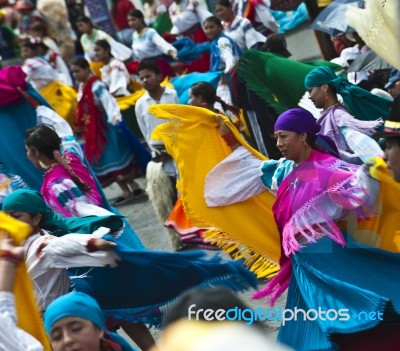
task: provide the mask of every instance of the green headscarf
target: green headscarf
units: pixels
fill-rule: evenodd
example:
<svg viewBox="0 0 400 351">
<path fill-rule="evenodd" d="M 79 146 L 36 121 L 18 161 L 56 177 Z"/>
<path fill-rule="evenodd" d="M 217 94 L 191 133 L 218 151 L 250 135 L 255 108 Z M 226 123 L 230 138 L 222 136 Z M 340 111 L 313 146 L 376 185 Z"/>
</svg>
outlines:
<svg viewBox="0 0 400 351">
<path fill-rule="evenodd" d="M 390 100 L 377 96 L 349 82 L 345 78 L 336 75 L 332 69 L 328 67 L 319 67 L 312 70 L 306 77 L 304 83 L 307 89 L 327 84 L 335 88 L 337 93 L 342 96 L 344 104 L 351 114 L 359 120 L 369 121 L 381 118 L 386 119 L 388 115 L 391 104 Z"/>
<path fill-rule="evenodd" d="M 78 218 L 66 218 L 55 214 L 49 206 L 45 202 L 41 194 L 36 191 L 24 189 L 19 189 L 7 196 L 4 200 L 2 206 L 2 211 L 19 211 L 31 214 L 39 214 L 43 215 L 40 225 L 41 228 L 50 232 L 54 235 L 61 236 L 70 233 L 91 233 L 100 227 L 105 227 L 110 228 L 111 232 L 115 232 L 123 228 L 123 222 L 121 216 L 117 216 L 113 215 L 109 216 L 90 216 Z"/>
</svg>

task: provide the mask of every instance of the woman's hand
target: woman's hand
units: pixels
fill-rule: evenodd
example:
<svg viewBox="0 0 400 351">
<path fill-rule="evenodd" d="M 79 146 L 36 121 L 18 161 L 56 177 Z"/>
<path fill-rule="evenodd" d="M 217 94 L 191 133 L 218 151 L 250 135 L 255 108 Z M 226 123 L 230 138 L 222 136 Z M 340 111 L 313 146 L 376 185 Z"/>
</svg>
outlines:
<svg viewBox="0 0 400 351">
<path fill-rule="evenodd" d="M 113 117 L 113 120 L 112 125 L 114 125 L 114 126 L 118 124 L 118 123 L 122 121 L 121 115 L 117 115 Z"/>
<path fill-rule="evenodd" d="M 111 251 L 116 245 L 116 243 L 102 239 L 97 239 L 94 244 L 95 248 L 96 246 L 97 251 Z"/>
<path fill-rule="evenodd" d="M 0 251 L 8 252 L 13 256 L 13 260 L 15 257 L 15 261 L 18 262 L 24 259 L 24 255 L 25 253 L 23 245 L 16 245 L 14 241 L 10 238 L 8 238 L 7 234 L 3 233 L 0 237 Z"/>
<path fill-rule="evenodd" d="M 215 116 L 218 124 L 218 131 L 221 136 L 230 148 L 233 150 L 237 149 L 241 144 L 238 141 L 233 133 L 225 123 L 219 116 Z"/>
<path fill-rule="evenodd" d="M 166 53 L 174 59 L 174 60 L 178 60 L 177 52 L 173 50 L 170 50 Z"/>
</svg>

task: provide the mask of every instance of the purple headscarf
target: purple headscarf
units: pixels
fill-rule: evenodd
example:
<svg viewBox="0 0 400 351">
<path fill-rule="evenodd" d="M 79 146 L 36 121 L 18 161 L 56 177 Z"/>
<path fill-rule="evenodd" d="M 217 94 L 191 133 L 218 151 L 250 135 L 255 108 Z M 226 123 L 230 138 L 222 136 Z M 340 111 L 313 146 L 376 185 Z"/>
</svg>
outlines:
<svg viewBox="0 0 400 351">
<path fill-rule="evenodd" d="M 312 114 L 308 111 L 302 108 L 294 108 L 286 111 L 279 116 L 276 122 L 274 127 L 274 131 L 281 130 L 302 133 L 304 132 L 308 134 L 315 135 L 319 132 L 321 127 L 316 123 L 316 120 Z"/>
<path fill-rule="evenodd" d="M 294 108 L 286 111 L 279 116 L 276 122 L 274 127 L 274 131 L 280 130 L 301 133 L 305 133 L 316 136 L 316 149 L 322 152 L 330 154 L 336 157 L 339 157 L 339 153 L 335 143 L 329 136 L 317 133 L 321 130 L 321 126 L 317 124 L 317 121 L 312 114 L 308 111 L 302 108 Z"/>
</svg>

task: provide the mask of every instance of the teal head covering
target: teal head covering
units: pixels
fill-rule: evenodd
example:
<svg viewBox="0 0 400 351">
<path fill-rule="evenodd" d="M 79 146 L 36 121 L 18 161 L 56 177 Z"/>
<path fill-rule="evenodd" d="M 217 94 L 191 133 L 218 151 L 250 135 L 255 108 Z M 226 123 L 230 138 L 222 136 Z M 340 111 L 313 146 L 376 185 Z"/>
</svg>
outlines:
<svg viewBox="0 0 400 351">
<path fill-rule="evenodd" d="M 11 193 L 3 200 L 2 209 L 4 211 L 19 211 L 31 214 L 42 214 L 42 219 L 40 223 L 40 228 L 49 231 L 54 235 L 61 236 L 70 233 L 91 233 L 100 227 L 110 228 L 111 233 L 117 232 L 123 228 L 124 224 L 121 216 L 114 215 L 106 216 L 92 216 L 73 218 L 68 218 L 62 217 L 54 213 L 51 208 L 47 205 L 42 196 L 39 192 L 32 190 L 20 189 Z"/>
<path fill-rule="evenodd" d="M 105 319 L 102 311 L 96 300 L 89 295 L 79 292 L 71 292 L 60 297 L 51 302 L 44 314 L 44 324 L 46 332 L 49 335 L 54 324 L 60 319 L 68 317 L 78 317 L 90 321 L 101 330 L 105 331 L 105 339 L 118 343 L 122 351 L 135 351 L 122 337 L 115 333 L 109 332 L 106 330 Z M 113 350 L 115 348 L 109 348 Z"/>
<path fill-rule="evenodd" d="M 42 214 L 42 219 L 40 225 L 41 228 L 53 233 L 60 235 L 63 235 L 69 232 L 68 227 L 64 220 L 53 212 L 49 206 L 45 202 L 41 194 L 37 191 L 24 189 L 14 191 L 6 197 L 3 202 L 2 209 L 4 211 L 19 211 L 31 214 Z"/>
<path fill-rule="evenodd" d="M 390 100 L 372 94 L 368 91 L 357 86 L 349 82 L 344 78 L 336 75 L 334 71 L 331 68 L 324 66 L 313 69 L 306 77 L 304 84 L 307 89 L 327 84 L 335 88 L 337 93 L 341 95 L 344 103 L 346 107 L 353 116 L 360 120 L 367 121 L 375 120 L 379 118 L 386 119 L 389 113 L 391 102 Z"/>
<path fill-rule="evenodd" d="M 44 323 L 47 334 L 49 334 L 53 325 L 59 320 L 66 317 L 77 317 L 88 320 L 95 324 L 100 330 L 105 330 L 105 321 L 103 313 L 96 300 L 90 296 L 86 294 L 78 292 L 72 292 L 55 299 L 48 307 L 44 315 Z"/>
</svg>

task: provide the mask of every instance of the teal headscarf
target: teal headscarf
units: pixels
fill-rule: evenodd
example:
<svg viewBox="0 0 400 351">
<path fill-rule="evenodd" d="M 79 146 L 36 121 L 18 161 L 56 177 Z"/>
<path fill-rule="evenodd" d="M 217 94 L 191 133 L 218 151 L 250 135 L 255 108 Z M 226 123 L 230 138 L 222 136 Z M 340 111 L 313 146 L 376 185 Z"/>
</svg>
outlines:
<svg viewBox="0 0 400 351">
<path fill-rule="evenodd" d="M 337 93 L 341 95 L 344 103 L 346 107 L 353 116 L 360 120 L 367 121 L 377 120 L 379 118 L 386 119 L 389 113 L 391 102 L 390 100 L 377 96 L 349 82 L 345 78 L 336 75 L 334 71 L 328 67 L 324 66 L 313 69 L 306 77 L 304 84 L 307 89 L 327 84 L 335 88 Z"/>
<path fill-rule="evenodd" d="M 63 235 L 69 233 L 68 228 L 65 222 L 51 210 L 51 209 L 45 202 L 41 194 L 37 191 L 24 189 L 20 189 L 10 194 L 4 199 L 2 209 L 4 211 L 19 211 L 31 214 L 42 214 L 42 219 L 40 224 L 41 228 L 58 235 Z"/>
<path fill-rule="evenodd" d="M 35 190 L 20 189 L 8 195 L 4 200 L 2 206 L 2 211 L 19 211 L 31 214 L 42 214 L 42 219 L 40 225 L 41 228 L 50 232 L 54 235 L 61 236 L 70 233 L 91 233 L 100 227 L 105 227 L 110 228 L 111 232 L 115 232 L 123 228 L 123 222 L 121 216 L 117 216 L 113 215 L 109 216 L 90 216 L 78 218 L 68 218 L 62 217 L 54 213 L 50 207 L 45 202 L 41 194 Z"/>
<path fill-rule="evenodd" d="M 118 334 L 109 332 L 106 329 L 104 316 L 102 311 L 96 300 L 90 296 L 79 292 L 72 292 L 55 299 L 48 307 L 44 315 L 44 324 L 46 332 L 49 335 L 54 324 L 59 320 L 66 317 L 78 317 L 90 321 L 101 330 L 106 332 L 105 338 L 110 339 L 115 342 L 117 342 L 122 349 L 122 351 L 133 351 L 134 349 L 121 337 Z"/>
</svg>

